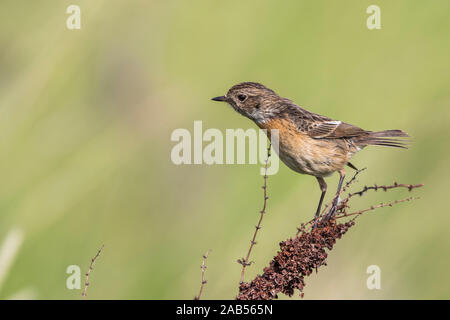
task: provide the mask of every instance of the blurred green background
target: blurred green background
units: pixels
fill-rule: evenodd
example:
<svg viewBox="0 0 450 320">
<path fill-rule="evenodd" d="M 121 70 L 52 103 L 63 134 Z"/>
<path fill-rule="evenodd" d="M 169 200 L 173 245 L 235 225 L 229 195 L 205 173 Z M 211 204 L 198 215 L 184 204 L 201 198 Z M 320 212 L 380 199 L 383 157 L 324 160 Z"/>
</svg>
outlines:
<svg viewBox="0 0 450 320">
<path fill-rule="evenodd" d="M 329 255 L 328 264 L 306 280 L 305 299 L 387 299 L 450 298 L 450 244 L 448 203 L 450 116 L 450 38 L 449 1 L 363 1 L 189 1 L 87 1 L 31 1 L 3 0 L 0 4 L 0 151 L 0 188 L 0 298 L 81 299 L 81 290 L 66 289 L 66 267 L 79 264 L 83 274 L 102 243 L 106 245 L 91 274 L 88 299 L 192 299 L 199 291 L 201 255 L 210 248 L 204 299 L 232 299 L 236 294 L 241 270 L 236 260 L 245 255 L 262 205 L 260 165 L 174 165 L 170 159 L 172 131 L 180 127 L 192 130 L 194 120 L 203 120 L 203 128 L 255 128 L 254 124 L 222 104 L 212 102 L 209 98 L 223 94 L 234 84 L 243 81 L 258 81 L 311 110 L 370 130 L 403 129 L 415 138 L 409 151 L 377 147 L 366 148 L 351 161 L 358 167 L 368 167 L 355 187 L 376 183 L 424 183 L 426 187 L 414 193 L 422 199 L 364 215 Z M 314 177 L 297 175 L 281 163 L 279 173 L 269 178 L 268 212 L 251 259 L 255 262 L 247 271 L 246 280 L 260 272 L 277 251 L 279 242 L 293 235 L 298 224 L 312 218 L 320 193 Z M 354 202 L 355 209 L 409 195 L 404 189 L 386 193 L 374 193 Z M 81 30 L 66 29 L 66 8 L 72 3 L 81 7 Z M 368 30 L 366 8 L 372 4 L 380 5 L 382 30 Z M 374 264 L 381 268 L 381 290 L 366 289 L 367 267 Z M 336 175 L 326 180 L 333 191 L 338 180 Z"/>
</svg>

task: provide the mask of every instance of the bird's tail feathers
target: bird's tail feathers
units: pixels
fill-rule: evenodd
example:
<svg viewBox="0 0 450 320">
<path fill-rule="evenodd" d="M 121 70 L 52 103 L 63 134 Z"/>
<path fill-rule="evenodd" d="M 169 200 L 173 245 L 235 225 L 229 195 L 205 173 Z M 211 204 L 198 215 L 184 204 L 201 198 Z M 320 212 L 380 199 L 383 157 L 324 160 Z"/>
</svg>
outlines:
<svg viewBox="0 0 450 320">
<path fill-rule="evenodd" d="M 384 130 L 386 131 L 370 132 L 366 135 L 361 137 L 358 143 L 362 145 L 376 145 L 393 147 L 402 148 L 407 148 L 410 141 L 408 140 L 395 138 L 393 137 L 398 137 L 405 138 L 410 136 L 404 132 L 400 130 Z"/>
</svg>

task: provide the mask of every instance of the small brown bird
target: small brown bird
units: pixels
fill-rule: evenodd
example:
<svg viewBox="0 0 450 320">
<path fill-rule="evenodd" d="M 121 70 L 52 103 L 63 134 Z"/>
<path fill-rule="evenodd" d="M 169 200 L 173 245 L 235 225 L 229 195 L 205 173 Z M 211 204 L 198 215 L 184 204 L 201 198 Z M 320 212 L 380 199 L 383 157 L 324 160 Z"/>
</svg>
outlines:
<svg viewBox="0 0 450 320">
<path fill-rule="evenodd" d="M 226 102 L 232 106 L 234 110 L 252 120 L 262 129 L 266 129 L 269 137 L 272 129 L 278 129 L 279 141 L 279 158 L 291 169 L 299 173 L 315 176 L 322 192 L 315 215 L 316 220 L 319 215 L 327 188 L 324 178 L 337 171 L 341 174 L 336 195 L 340 193 L 345 175 L 345 165 L 357 170 L 349 161 L 356 152 L 369 145 L 378 145 L 402 148 L 406 148 L 404 141 L 392 137 L 408 137 L 402 130 L 368 131 L 344 122 L 333 120 L 327 117 L 307 111 L 294 103 L 290 100 L 279 96 L 272 90 L 259 83 L 251 82 L 245 82 L 233 86 L 226 95 L 213 98 L 212 100 Z M 326 217 L 327 220 L 333 217 L 337 209 L 338 197 L 336 196 Z"/>
</svg>

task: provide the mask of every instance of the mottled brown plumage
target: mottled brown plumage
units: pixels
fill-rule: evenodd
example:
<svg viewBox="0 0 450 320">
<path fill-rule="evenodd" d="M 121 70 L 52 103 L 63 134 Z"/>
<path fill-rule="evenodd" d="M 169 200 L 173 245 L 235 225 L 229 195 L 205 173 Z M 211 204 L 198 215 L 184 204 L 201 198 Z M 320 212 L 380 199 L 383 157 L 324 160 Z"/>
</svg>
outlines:
<svg viewBox="0 0 450 320">
<path fill-rule="evenodd" d="M 277 129 L 279 136 L 279 157 L 288 167 L 297 172 L 317 177 L 322 193 L 316 213 L 317 217 L 326 191 L 326 184 L 323 178 L 337 171 L 340 173 L 339 192 L 345 175 L 344 166 L 355 168 L 349 161 L 356 152 L 368 145 L 376 145 L 406 148 L 405 142 L 396 138 L 409 136 L 401 130 L 388 130 L 375 132 L 362 129 L 356 126 L 307 111 L 290 100 L 279 96 L 272 90 L 259 83 L 251 82 L 245 82 L 233 86 L 225 96 L 212 98 L 216 101 L 223 101 L 229 103 L 236 111 L 255 122 L 260 128 L 266 129 L 270 138 L 271 131 Z M 337 203 L 337 198 L 328 216 L 333 216 Z"/>
</svg>

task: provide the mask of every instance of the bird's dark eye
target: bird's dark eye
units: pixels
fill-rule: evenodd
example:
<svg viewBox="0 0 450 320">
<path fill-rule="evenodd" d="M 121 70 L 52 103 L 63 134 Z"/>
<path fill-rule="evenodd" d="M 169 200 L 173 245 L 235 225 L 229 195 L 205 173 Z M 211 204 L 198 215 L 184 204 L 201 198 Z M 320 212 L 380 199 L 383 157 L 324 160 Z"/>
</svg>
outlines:
<svg viewBox="0 0 450 320">
<path fill-rule="evenodd" d="M 242 103 L 247 97 L 248 96 L 241 94 L 240 94 L 239 96 L 238 94 L 238 98 Z"/>
</svg>

